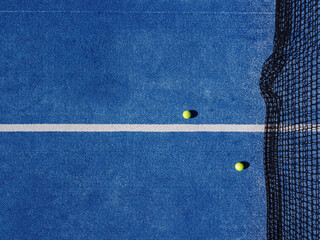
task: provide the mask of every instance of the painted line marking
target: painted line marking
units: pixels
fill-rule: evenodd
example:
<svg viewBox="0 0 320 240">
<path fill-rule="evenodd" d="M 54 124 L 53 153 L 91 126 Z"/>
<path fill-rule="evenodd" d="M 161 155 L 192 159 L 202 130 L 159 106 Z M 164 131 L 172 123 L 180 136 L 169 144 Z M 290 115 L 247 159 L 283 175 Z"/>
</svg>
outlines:
<svg viewBox="0 0 320 240">
<path fill-rule="evenodd" d="M 194 124 L 0 124 L 0 132 L 245 132 L 264 132 L 265 126 L 263 125 L 250 125 L 228 124 L 202 124 L 198 125 Z"/>
</svg>

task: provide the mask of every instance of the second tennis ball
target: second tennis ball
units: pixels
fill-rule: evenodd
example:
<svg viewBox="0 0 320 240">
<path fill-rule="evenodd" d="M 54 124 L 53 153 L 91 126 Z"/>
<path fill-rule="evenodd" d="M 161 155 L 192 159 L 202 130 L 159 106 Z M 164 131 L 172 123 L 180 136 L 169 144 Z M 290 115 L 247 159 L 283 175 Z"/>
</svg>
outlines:
<svg viewBox="0 0 320 240">
<path fill-rule="evenodd" d="M 185 111 L 183 112 L 183 116 L 186 120 L 187 119 L 191 118 L 191 112 L 189 111 Z"/>
<path fill-rule="evenodd" d="M 244 164 L 240 162 L 235 164 L 235 169 L 238 171 L 242 171 L 244 168 Z"/>
</svg>

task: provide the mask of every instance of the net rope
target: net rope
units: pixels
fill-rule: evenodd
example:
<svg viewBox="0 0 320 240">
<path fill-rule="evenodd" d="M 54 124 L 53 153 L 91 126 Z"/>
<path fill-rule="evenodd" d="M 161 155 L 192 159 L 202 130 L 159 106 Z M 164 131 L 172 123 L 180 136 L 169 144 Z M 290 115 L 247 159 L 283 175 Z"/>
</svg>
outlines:
<svg viewBox="0 0 320 240">
<path fill-rule="evenodd" d="M 276 9 L 274 45 L 273 52 L 263 65 L 262 74 L 260 81 L 261 92 L 266 103 L 266 125 L 264 151 L 264 158 L 267 198 L 267 236 L 269 240 L 282 239 L 320 239 L 320 150 L 320 44 L 319 40 L 320 22 L 320 0 L 277 0 Z"/>
</svg>

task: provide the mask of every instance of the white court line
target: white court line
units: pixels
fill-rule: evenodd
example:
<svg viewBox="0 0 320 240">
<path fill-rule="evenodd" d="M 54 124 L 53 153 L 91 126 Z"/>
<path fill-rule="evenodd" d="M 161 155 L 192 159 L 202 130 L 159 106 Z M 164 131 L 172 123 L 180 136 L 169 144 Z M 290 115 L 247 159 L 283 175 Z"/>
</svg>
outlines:
<svg viewBox="0 0 320 240">
<path fill-rule="evenodd" d="M 202 124 L 198 125 L 194 124 L 0 124 L 0 132 L 244 132 L 242 133 L 249 132 L 253 133 L 256 132 L 264 132 L 264 125 L 249 125 L 227 124 Z"/>
</svg>

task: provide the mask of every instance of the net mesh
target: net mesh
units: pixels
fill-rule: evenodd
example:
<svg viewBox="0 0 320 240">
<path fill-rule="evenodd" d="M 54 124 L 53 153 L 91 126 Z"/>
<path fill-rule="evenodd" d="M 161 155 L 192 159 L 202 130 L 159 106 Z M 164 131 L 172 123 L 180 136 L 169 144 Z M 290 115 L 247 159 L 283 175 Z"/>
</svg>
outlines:
<svg viewBox="0 0 320 240">
<path fill-rule="evenodd" d="M 319 40 L 320 22 L 319 18 L 320 12 L 320 0 L 277 0 L 276 10 L 274 46 L 273 53 L 264 64 L 260 84 L 262 94 L 265 100 L 267 109 L 266 120 L 264 157 L 267 195 L 267 231 L 268 239 L 320 239 L 320 150 L 320 96 L 320 44 Z"/>
</svg>

